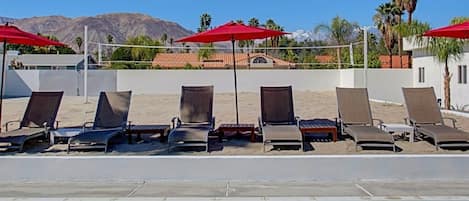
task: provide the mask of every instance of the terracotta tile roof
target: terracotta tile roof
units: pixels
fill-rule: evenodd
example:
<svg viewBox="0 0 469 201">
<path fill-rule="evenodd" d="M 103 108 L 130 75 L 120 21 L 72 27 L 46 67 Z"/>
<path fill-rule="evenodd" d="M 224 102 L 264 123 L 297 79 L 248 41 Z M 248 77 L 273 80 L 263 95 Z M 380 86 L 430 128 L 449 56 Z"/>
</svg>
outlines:
<svg viewBox="0 0 469 201">
<path fill-rule="evenodd" d="M 217 53 L 213 54 L 211 58 L 206 60 L 200 61 L 197 53 L 158 53 L 155 57 L 152 63 L 153 66 L 158 66 L 162 68 L 168 68 L 172 69 L 177 68 L 184 68 L 185 64 L 189 64 L 195 67 L 200 66 L 204 68 L 230 68 L 233 62 L 232 59 L 232 53 Z M 283 66 L 287 67 L 290 66 L 294 66 L 294 64 L 262 53 L 251 53 L 250 56 L 251 59 L 258 56 L 262 56 L 274 60 L 274 67 L 279 66 Z M 237 67 L 244 68 L 248 67 L 248 57 L 247 53 L 236 53 L 236 61 Z"/>
</svg>

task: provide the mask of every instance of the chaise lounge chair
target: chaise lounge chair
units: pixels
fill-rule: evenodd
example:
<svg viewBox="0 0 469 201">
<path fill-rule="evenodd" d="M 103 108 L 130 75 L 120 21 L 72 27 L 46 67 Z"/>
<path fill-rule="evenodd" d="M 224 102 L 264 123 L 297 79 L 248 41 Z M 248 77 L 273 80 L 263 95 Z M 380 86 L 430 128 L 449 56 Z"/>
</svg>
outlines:
<svg viewBox="0 0 469 201">
<path fill-rule="evenodd" d="M 182 147 L 203 146 L 208 152 L 208 135 L 214 128 L 215 119 L 212 114 L 213 112 L 213 86 L 182 86 L 182 92 L 180 102 L 180 117 L 174 117 L 172 120 L 173 128 L 168 137 L 168 152 L 170 152 L 173 147 Z"/>
<path fill-rule="evenodd" d="M 6 132 L 0 134 L 0 149 L 4 150 L 15 149 L 22 153 L 24 143 L 29 140 L 47 135 L 49 129 L 54 129 L 54 124 L 58 111 L 63 96 L 63 92 L 32 92 L 31 96 L 22 120 L 10 121 L 5 124 Z M 8 130 L 8 125 L 15 122 L 19 122 L 19 128 L 14 130 Z"/>
<path fill-rule="evenodd" d="M 370 108 L 368 93 L 366 88 L 336 88 L 337 99 L 339 120 L 341 124 L 342 133 L 346 133 L 354 138 L 356 150 L 358 150 L 358 146 L 365 147 L 391 147 L 395 153 L 396 147 L 394 143 L 394 139 L 392 135 L 374 126 L 374 120 L 378 121 L 382 124 L 381 120 L 372 118 L 371 107 Z"/>
<path fill-rule="evenodd" d="M 67 152 L 76 149 L 104 149 L 104 152 L 107 152 L 110 139 L 111 139 L 117 135 L 123 133 L 127 127 L 127 122 L 131 97 L 131 91 L 125 91 L 121 92 L 101 92 L 100 95 L 94 122 L 86 122 L 83 126 L 83 130 L 79 135 L 69 138 Z M 91 128 L 86 127 L 91 123 L 93 124 Z"/>
<path fill-rule="evenodd" d="M 434 144 L 437 150 L 441 147 L 469 147 L 469 133 L 456 129 L 456 120 L 451 118 L 444 118 L 436 101 L 436 98 L 433 87 L 428 88 L 403 88 L 403 92 L 408 115 L 409 122 L 414 128 L 415 134 L 422 134 L 431 138 L 434 140 Z M 452 120 L 453 127 L 446 126 L 444 120 L 446 119 Z"/>
<path fill-rule="evenodd" d="M 298 145 L 301 152 L 303 149 L 303 136 L 299 129 L 299 118 L 294 115 L 292 91 L 292 86 L 286 87 L 261 87 L 261 116 L 259 119 L 259 127 L 263 137 L 263 150 L 265 153 L 265 144 L 276 145 Z"/>
</svg>

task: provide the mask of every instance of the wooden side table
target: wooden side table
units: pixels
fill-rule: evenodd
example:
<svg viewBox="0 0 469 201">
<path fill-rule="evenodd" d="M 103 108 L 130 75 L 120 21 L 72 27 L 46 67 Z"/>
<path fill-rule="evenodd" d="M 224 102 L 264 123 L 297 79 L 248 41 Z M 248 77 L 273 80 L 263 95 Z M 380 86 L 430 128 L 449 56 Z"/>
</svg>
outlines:
<svg viewBox="0 0 469 201">
<path fill-rule="evenodd" d="M 338 138 L 337 130 L 337 126 L 336 122 L 328 119 L 315 119 L 311 120 L 301 120 L 300 123 L 300 131 L 302 132 L 303 136 L 307 133 L 329 133 L 332 135 L 332 139 L 335 143 L 336 142 Z"/>
<path fill-rule="evenodd" d="M 253 124 L 221 124 L 218 129 L 218 132 L 221 133 L 220 140 L 224 136 L 224 132 L 246 132 L 250 131 L 251 132 L 250 136 L 250 140 L 251 142 L 255 142 L 256 141 L 255 130 L 255 125 Z"/>
<path fill-rule="evenodd" d="M 132 145 L 132 134 L 137 134 L 137 141 L 141 140 L 141 134 L 160 134 L 160 141 L 163 142 L 166 140 L 170 127 L 169 125 L 130 125 L 126 132 L 128 135 L 128 143 Z"/>
</svg>

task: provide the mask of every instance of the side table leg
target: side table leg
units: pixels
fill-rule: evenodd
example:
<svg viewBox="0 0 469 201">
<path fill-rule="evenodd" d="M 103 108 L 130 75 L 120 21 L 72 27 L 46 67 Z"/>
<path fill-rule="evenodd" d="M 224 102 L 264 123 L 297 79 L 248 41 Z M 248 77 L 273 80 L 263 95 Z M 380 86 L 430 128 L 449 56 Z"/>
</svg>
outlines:
<svg viewBox="0 0 469 201">
<path fill-rule="evenodd" d="M 253 127 L 251 130 L 251 142 L 256 142 L 255 130 Z"/>
<path fill-rule="evenodd" d="M 131 132 L 127 132 L 128 138 L 128 144 L 132 144 L 132 133 Z"/>
<path fill-rule="evenodd" d="M 221 143 L 223 142 L 224 134 L 224 130 L 219 130 L 218 133 L 218 142 Z"/>
<path fill-rule="evenodd" d="M 334 129 L 332 133 L 332 137 L 334 142 L 335 142 L 339 139 L 336 138 L 338 138 L 338 134 L 337 129 Z"/>
</svg>

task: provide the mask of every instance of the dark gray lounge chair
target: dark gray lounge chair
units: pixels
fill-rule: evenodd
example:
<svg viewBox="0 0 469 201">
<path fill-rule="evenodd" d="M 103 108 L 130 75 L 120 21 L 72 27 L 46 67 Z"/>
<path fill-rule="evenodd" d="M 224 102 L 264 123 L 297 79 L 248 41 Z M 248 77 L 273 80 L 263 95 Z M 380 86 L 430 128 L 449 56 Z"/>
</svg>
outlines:
<svg viewBox="0 0 469 201">
<path fill-rule="evenodd" d="M 103 149 L 106 153 L 108 149 L 109 140 L 117 135 L 122 134 L 127 127 L 127 122 L 131 98 L 131 91 L 124 91 L 122 92 L 101 92 L 100 95 L 94 122 L 86 122 L 83 126 L 83 130 L 79 135 L 69 138 L 67 152 L 74 149 Z M 92 123 L 90 130 L 87 126 Z"/>
<path fill-rule="evenodd" d="M 54 129 L 54 124 L 58 111 L 63 96 L 63 92 L 32 92 L 31 96 L 22 120 L 12 121 L 7 122 L 5 126 L 6 128 L 6 132 L 0 134 L 0 142 L 1 144 L 0 149 L 4 150 L 15 149 L 21 152 L 23 151 L 23 146 L 25 142 L 31 139 L 46 136 L 49 129 Z M 8 130 L 8 125 L 15 122 L 19 122 L 19 128 L 14 130 Z"/>
<path fill-rule="evenodd" d="M 356 149 L 358 146 L 365 147 L 391 147 L 395 153 L 396 150 L 394 140 L 392 135 L 374 126 L 374 121 L 378 121 L 382 124 L 381 120 L 372 118 L 371 107 L 370 108 L 368 93 L 366 88 L 336 88 L 337 99 L 339 120 L 341 124 L 342 132 L 351 135 L 355 141 Z"/>
<path fill-rule="evenodd" d="M 456 129 L 456 120 L 452 118 L 443 118 L 440 109 L 436 101 L 436 97 L 432 86 L 427 88 L 403 88 L 403 92 L 408 115 L 409 122 L 414 128 L 415 134 L 422 134 L 431 138 L 434 140 L 434 144 L 437 150 L 441 147 L 469 147 L 469 133 Z M 452 120 L 452 127 L 445 125 L 444 119 Z"/>
<path fill-rule="evenodd" d="M 292 86 L 286 87 L 261 87 L 261 116 L 259 119 L 259 127 L 263 137 L 263 151 L 265 152 L 265 144 L 276 145 L 298 145 L 301 152 L 303 149 L 303 138 L 299 128 L 299 118 L 294 116 L 294 112 L 292 92 Z"/>
<path fill-rule="evenodd" d="M 182 86 L 182 92 L 180 102 L 180 117 L 175 117 L 172 119 L 173 129 L 169 134 L 168 139 L 168 152 L 170 152 L 173 147 L 181 147 L 204 146 L 208 152 L 208 135 L 214 128 L 215 119 L 213 116 L 213 86 Z"/>
</svg>

